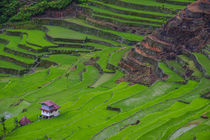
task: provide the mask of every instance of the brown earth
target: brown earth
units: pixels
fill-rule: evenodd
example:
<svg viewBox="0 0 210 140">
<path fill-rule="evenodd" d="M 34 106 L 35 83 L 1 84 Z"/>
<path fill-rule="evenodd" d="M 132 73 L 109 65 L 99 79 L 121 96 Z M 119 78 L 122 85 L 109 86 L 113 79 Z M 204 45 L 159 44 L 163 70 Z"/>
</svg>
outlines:
<svg viewBox="0 0 210 140">
<path fill-rule="evenodd" d="M 187 6 L 187 8 L 178 13 L 175 17 L 171 19 L 164 25 L 160 28 L 153 32 L 152 34 L 145 37 L 142 42 L 138 43 L 135 48 L 132 49 L 124 59 L 120 62 L 120 66 L 123 68 L 126 73 L 126 75 L 123 80 L 136 83 L 151 84 L 157 80 L 164 77 L 164 75 L 158 76 L 158 72 L 157 65 L 158 62 L 167 59 L 165 60 L 175 59 L 177 55 L 181 54 L 185 51 L 194 52 L 199 52 L 205 46 L 207 42 L 210 42 L 210 37 L 209 39 L 210 31 L 210 0 L 199 0 Z M 145 63 L 149 63 L 152 64 L 146 67 Z"/>
</svg>

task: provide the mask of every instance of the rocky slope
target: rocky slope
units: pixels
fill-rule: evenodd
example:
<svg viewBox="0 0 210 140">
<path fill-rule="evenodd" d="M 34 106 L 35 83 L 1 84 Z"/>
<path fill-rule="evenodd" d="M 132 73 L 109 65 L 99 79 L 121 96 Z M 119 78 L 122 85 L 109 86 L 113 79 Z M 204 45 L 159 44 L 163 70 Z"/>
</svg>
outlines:
<svg viewBox="0 0 210 140">
<path fill-rule="evenodd" d="M 165 25 L 155 31 L 151 34 L 145 37 L 143 41 L 137 44 L 120 63 L 120 66 L 124 69 L 127 74 L 123 80 L 129 81 L 135 83 L 143 83 L 148 85 L 153 83 L 160 78 L 165 78 L 161 71 L 158 67 L 158 63 L 159 61 L 175 59 L 177 55 L 181 54 L 184 52 L 199 52 L 205 45 L 208 41 L 210 32 L 210 0 L 198 0 L 190 5 L 179 13 L 173 18 L 168 21 Z"/>
</svg>

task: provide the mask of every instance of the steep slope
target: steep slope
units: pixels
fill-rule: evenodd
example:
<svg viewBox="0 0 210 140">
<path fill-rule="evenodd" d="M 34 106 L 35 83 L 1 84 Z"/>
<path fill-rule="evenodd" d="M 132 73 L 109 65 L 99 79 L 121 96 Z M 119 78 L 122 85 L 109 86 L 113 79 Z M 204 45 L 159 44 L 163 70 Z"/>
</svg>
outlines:
<svg viewBox="0 0 210 140">
<path fill-rule="evenodd" d="M 142 42 L 138 43 L 135 48 L 134 48 L 128 53 L 127 57 L 122 60 L 120 66 L 124 68 L 127 73 L 126 80 L 129 81 L 151 84 L 159 78 L 163 78 L 163 75 L 160 70 L 158 66 L 158 62 L 163 60 L 167 60 L 176 59 L 176 55 L 183 54 L 194 52 L 198 52 L 205 47 L 208 41 L 210 32 L 210 1 L 206 0 L 198 0 L 190 5 L 179 13 L 160 28 L 153 32 L 152 34 L 145 37 Z M 144 65 L 148 63 L 151 65 Z"/>
<path fill-rule="evenodd" d="M 210 115 L 209 96 L 210 89 L 209 85 L 210 81 L 208 77 L 210 64 L 208 56 L 209 46 L 208 44 L 202 53 L 195 52 L 186 54 L 178 55 L 175 60 L 170 60 L 159 62 L 159 58 L 144 59 L 149 61 L 142 62 L 138 61 L 138 54 L 134 57 L 126 52 L 143 39 L 145 34 L 151 33 L 151 31 L 160 27 L 166 20 L 171 18 L 187 4 L 194 0 L 167 0 L 163 3 L 156 0 L 88 0 L 88 4 L 75 5 L 74 7 L 56 11 L 50 10 L 43 15 L 35 18 L 30 23 L 8 25 L 0 35 L 0 55 L 5 57 L 0 62 L 0 118 L 0 139 L 11 140 L 28 140 L 47 139 L 58 140 L 62 139 L 67 140 L 80 140 L 93 139 L 100 140 L 105 139 L 154 140 L 159 139 L 163 140 L 170 139 L 197 139 L 208 140 L 210 127 L 209 120 Z M 127 82 L 121 82 L 123 74 L 123 69 L 117 66 L 123 56 L 128 56 L 130 62 L 128 67 L 134 71 L 142 68 L 142 74 L 132 77 L 137 79 L 141 76 L 146 78 L 145 84 L 151 76 L 154 81 L 159 77 L 152 71 L 153 61 L 158 67 L 159 73 L 165 78 L 157 82 L 149 86 L 138 84 L 133 85 Z M 46 100 L 52 100 L 61 107 L 59 116 L 48 119 L 44 119 L 40 117 L 41 113 L 39 103 Z M 24 115 L 33 122 L 25 126 L 21 126 L 17 123 Z M 159 52 L 162 50 L 152 48 L 144 41 L 145 46 L 144 50 L 149 49 Z M 151 71 L 146 71 L 147 67 L 151 67 Z M 147 72 L 152 72 L 154 73 L 144 73 L 143 69 Z M 21 76 L 15 76 L 19 74 L 25 74 Z"/>
</svg>

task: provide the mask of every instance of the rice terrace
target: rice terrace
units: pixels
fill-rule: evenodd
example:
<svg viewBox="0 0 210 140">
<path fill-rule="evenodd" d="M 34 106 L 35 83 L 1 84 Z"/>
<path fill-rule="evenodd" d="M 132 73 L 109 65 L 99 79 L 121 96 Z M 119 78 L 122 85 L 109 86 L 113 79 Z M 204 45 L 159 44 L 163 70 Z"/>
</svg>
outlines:
<svg viewBox="0 0 210 140">
<path fill-rule="evenodd" d="M 24 0 L 0 0 L 0 140 L 112 140 L 210 140 L 210 16 L 210 0 Z"/>
</svg>

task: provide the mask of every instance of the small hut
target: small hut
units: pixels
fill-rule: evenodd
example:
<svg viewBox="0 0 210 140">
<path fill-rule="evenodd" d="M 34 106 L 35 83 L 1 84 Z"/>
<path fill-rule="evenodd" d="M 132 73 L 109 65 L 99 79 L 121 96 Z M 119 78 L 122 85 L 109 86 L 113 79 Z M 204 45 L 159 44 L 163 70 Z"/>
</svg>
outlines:
<svg viewBox="0 0 210 140">
<path fill-rule="evenodd" d="M 61 107 L 59 106 L 55 103 L 52 101 L 48 100 L 40 103 L 41 104 L 41 108 L 39 109 L 41 109 L 41 113 L 45 118 L 49 118 L 54 117 L 59 115 L 59 110 L 57 110 Z"/>
<path fill-rule="evenodd" d="M 27 117 L 23 116 L 21 120 L 19 122 L 20 125 L 22 126 L 32 123 Z"/>
</svg>

